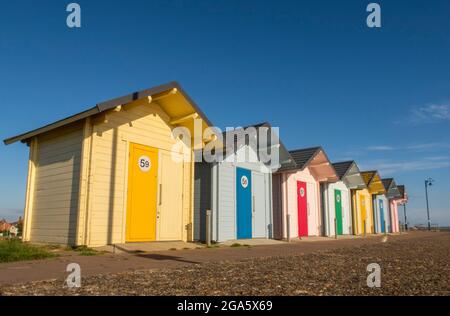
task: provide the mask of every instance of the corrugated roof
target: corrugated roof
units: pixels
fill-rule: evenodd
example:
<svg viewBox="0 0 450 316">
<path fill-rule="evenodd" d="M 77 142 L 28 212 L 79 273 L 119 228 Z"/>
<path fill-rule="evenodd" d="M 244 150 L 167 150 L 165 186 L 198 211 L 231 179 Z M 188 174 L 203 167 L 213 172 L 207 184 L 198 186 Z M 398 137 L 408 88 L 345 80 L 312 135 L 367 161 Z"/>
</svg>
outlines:
<svg viewBox="0 0 450 316">
<path fill-rule="evenodd" d="M 369 186 L 370 183 L 377 172 L 375 171 L 362 171 L 361 174 L 365 182 L 366 186 Z"/>
<path fill-rule="evenodd" d="M 24 142 L 33 137 L 60 127 L 83 119 L 88 117 L 114 108 L 120 105 L 124 105 L 131 102 L 144 98 L 166 92 L 171 90 L 176 89 L 177 93 L 181 93 L 184 97 L 200 116 L 209 126 L 214 126 L 212 124 L 203 112 L 182 88 L 178 82 L 173 81 L 169 83 L 136 92 L 117 98 L 107 101 L 99 103 L 95 106 L 87 110 L 55 122 L 36 129 L 10 138 L 4 140 L 4 144 L 8 145 L 18 141 Z"/>
<path fill-rule="evenodd" d="M 384 185 L 385 190 L 389 190 L 390 187 L 394 179 L 392 178 L 388 178 L 386 179 L 382 179 L 383 187 Z"/>
<path fill-rule="evenodd" d="M 340 180 L 341 179 L 347 174 L 347 173 L 355 162 L 353 161 L 347 161 L 343 162 L 333 163 L 333 166 Z"/>
<path fill-rule="evenodd" d="M 398 198 L 402 197 L 402 195 L 399 190 L 394 179 L 392 178 L 385 178 L 387 179 L 382 179 L 382 183 L 384 187 L 386 192 L 385 195 L 390 199 L 394 198 Z"/>
<path fill-rule="evenodd" d="M 322 148 L 320 147 L 311 147 L 313 148 L 308 148 L 289 151 L 290 154 L 294 160 L 297 168 L 301 169 L 301 170 L 305 168 L 308 164 Z"/>
</svg>

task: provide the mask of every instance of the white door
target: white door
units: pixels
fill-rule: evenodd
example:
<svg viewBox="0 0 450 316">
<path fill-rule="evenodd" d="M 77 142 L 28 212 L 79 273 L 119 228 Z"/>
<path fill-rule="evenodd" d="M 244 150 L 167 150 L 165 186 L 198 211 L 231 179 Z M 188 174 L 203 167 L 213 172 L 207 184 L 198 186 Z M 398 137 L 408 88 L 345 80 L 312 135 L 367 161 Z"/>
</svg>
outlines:
<svg viewBox="0 0 450 316">
<path fill-rule="evenodd" d="M 342 190 L 342 204 L 343 224 L 343 234 L 345 235 L 350 234 L 351 230 L 352 220 L 351 222 L 350 196 L 349 191 L 345 190 Z"/>
<path fill-rule="evenodd" d="M 183 163 L 174 161 L 175 155 L 180 160 L 182 159 L 181 155 L 161 150 L 160 167 L 160 178 L 159 189 L 157 221 L 158 225 L 158 240 L 163 241 L 175 241 L 182 240 L 183 236 L 183 204 L 182 200 L 183 196 Z"/>
<path fill-rule="evenodd" d="M 314 183 L 307 182 L 307 198 L 308 220 L 308 236 L 320 236 L 319 227 L 319 211 L 317 203 L 317 185 Z"/>
<path fill-rule="evenodd" d="M 252 174 L 252 199 L 253 211 L 252 215 L 253 219 L 252 236 L 254 238 L 262 238 L 267 237 L 268 228 L 266 221 L 266 214 L 267 210 L 265 200 L 265 178 L 263 174 L 254 172 Z"/>
</svg>

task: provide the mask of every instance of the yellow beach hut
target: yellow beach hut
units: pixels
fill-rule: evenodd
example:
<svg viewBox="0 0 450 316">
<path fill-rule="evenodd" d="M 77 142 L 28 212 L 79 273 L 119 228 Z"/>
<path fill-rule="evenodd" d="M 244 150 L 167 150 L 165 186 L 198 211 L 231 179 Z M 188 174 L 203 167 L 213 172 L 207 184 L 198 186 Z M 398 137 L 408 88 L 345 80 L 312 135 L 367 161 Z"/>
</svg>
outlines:
<svg viewBox="0 0 450 316">
<path fill-rule="evenodd" d="M 384 194 L 385 190 L 380 177 L 377 171 L 362 171 L 361 174 L 367 188 L 359 190 L 354 191 L 352 198 L 354 205 L 356 205 L 356 218 L 358 219 L 356 223 L 356 234 L 371 234 L 375 233 L 375 221 L 373 207 L 373 196 L 379 194 Z"/>
<path fill-rule="evenodd" d="M 204 145 L 203 140 L 195 141 L 194 128 L 202 131 L 212 124 L 176 81 L 101 103 L 83 112 L 29 132 L 5 140 L 5 145 L 20 141 L 30 146 L 29 166 L 26 196 L 23 237 L 25 241 L 74 245 L 98 246 L 130 242 L 165 241 L 177 240 L 192 241 L 194 158 L 194 149 Z M 181 141 L 173 132 L 175 127 L 185 127 L 190 133 L 191 139 Z"/>
</svg>

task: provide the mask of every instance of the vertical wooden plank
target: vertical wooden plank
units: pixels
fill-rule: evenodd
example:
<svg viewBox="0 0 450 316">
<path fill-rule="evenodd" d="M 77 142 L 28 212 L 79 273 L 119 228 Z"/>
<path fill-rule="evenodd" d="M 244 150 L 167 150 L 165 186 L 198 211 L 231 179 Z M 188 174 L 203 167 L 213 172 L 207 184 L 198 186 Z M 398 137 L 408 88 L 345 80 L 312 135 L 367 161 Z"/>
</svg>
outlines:
<svg viewBox="0 0 450 316">
<path fill-rule="evenodd" d="M 37 149 L 38 144 L 37 137 L 34 137 L 30 142 L 28 168 L 27 185 L 25 202 L 24 221 L 24 225 L 22 234 L 23 236 L 23 241 L 30 241 L 31 235 L 31 227 L 33 207 L 34 197 L 35 175 L 36 171 Z"/>
<path fill-rule="evenodd" d="M 352 224 L 353 232 L 352 230 L 353 235 L 358 235 L 359 231 L 357 223 L 358 223 L 357 207 L 356 200 L 356 191 L 357 190 L 354 189 L 350 190 L 351 207 L 352 217 Z"/>
<path fill-rule="evenodd" d="M 289 194 L 288 189 L 288 177 L 286 173 L 282 173 L 282 204 L 282 223 L 287 223 L 282 225 L 282 236 L 287 238 L 287 237 L 291 235 L 290 230 L 290 223 L 287 222 L 287 216 L 290 215 L 289 212 L 289 208 L 288 201 L 289 203 L 288 194 Z"/>
<path fill-rule="evenodd" d="M 334 219 L 333 212 L 334 206 L 331 202 L 332 197 L 330 192 L 334 189 L 334 184 L 324 183 L 320 189 L 322 217 L 322 225 L 326 226 L 322 228 L 321 232 L 326 236 L 331 236 L 333 232 L 331 222 L 332 224 Z"/>
<path fill-rule="evenodd" d="M 359 213 L 359 209 L 357 199 L 357 190 L 354 190 L 353 189 L 351 198 L 352 198 L 353 207 L 352 212 L 353 210 L 353 225 L 354 229 L 353 233 L 354 235 L 358 235 L 360 234 L 359 219 L 360 217 L 358 211 Z"/>
<path fill-rule="evenodd" d="M 94 129 L 95 123 L 91 118 L 91 131 L 90 144 L 89 163 L 87 179 L 87 188 L 86 205 L 86 209 L 84 221 L 84 244 L 90 247 L 91 243 L 91 216 L 92 208 L 94 204 L 94 186 L 95 154 L 95 144 Z"/>
<path fill-rule="evenodd" d="M 128 203 L 128 191 L 129 165 L 130 147 L 130 143 L 126 140 L 122 139 L 125 145 L 125 149 L 124 153 L 125 155 L 124 159 L 125 163 L 125 167 L 123 193 L 124 198 L 122 205 L 122 224 L 121 239 L 121 243 L 126 243 L 126 227 L 127 223 L 126 221 L 128 209 L 127 207 Z M 159 165 L 160 158 L 160 154 L 159 152 L 158 161 L 158 179 L 160 176 L 160 163 Z M 158 233 L 158 219 L 156 225 L 156 236 Z M 159 202 L 157 199 L 157 213 L 159 210 Z M 159 180 L 158 182 L 158 186 L 157 190 L 159 190 Z M 158 191 L 157 196 L 158 200 L 159 193 Z"/>
<path fill-rule="evenodd" d="M 273 174 L 271 184 L 272 182 L 271 192 L 272 190 L 272 213 L 273 211 L 272 220 L 272 235 L 274 239 L 280 239 L 280 227 L 280 201 L 281 197 L 280 194 L 280 179 L 281 175 L 279 174 Z"/>
<path fill-rule="evenodd" d="M 316 217 L 316 236 L 321 236 L 322 228 L 322 221 L 321 204 L 322 201 L 321 198 L 320 182 L 318 181 L 317 181 L 315 186 L 316 196 L 316 213 L 315 211 Z"/>
<path fill-rule="evenodd" d="M 199 162 L 195 163 L 194 180 L 194 209 L 193 232 L 193 239 L 197 241 L 205 241 L 205 230 L 206 226 L 205 217 L 205 211 L 211 209 L 210 203 L 209 205 L 204 202 L 209 192 L 206 187 L 209 183 L 210 178 L 208 177 L 207 168 L 207 164 Z"/>
<path fill-rule="evenodd" d="M 212 238 L 214 241 L 218 241 L 219 236 L 218 231 L 218 220 L 217 222 L 218 216 L 218 164 L 214 163 L 212 168 L 211 169 L 211 193 L 212 191 L 211 197 L 212 219 Z"/>
<path fill-rule="evenodd" d="M 89 117 L 85 119 L 83 130 L 83 135 L 81 152 L 80 167 L 80 175 L 79 188 L 78 205 L 77 224 L 76 241 L 76 245 L 86 245 L 86 231 L 85 226 L 88 207 L 89 179 L 91 157 L 92 149 L 91 151 L 92 139 L 92 129 L 91 118 Z"/>
<path fill-rule="evenodd" d="M 195 185 L 195 159 L 194 150 L 191 150 L 190 155 L 190 192 L 189 196 L 190 196 L 189 202 L 190 204 L 189 211 L 190 217 L 189 215 L 189 220 L 187 234 L 188 234 L 186 240 L 189 241 L 193 241 L 194 239 L 194 203 L 195 193 L 194 189 Z"/>
<path fill-rule="evenodd" d="M 266 188 L 268 190 L 266 194 L 267 194 L 267 199 L 268 215 L 267 222 L 269 226 L 268 234 L 268 238 L 273 239 L 274 239 L 273 228 L 273 182 L 272 173 L 265 175 L 265 176 L 268 182 Z"/>
<path fill-rule="evenodd" d="M 218 165 L 217 180 L 217 221 L 218 241 L 220 242 L 233 239 L 236 239 L 236 179 L 236 169 L 234 164 L 225 162 Z"/>
<path fill-rule="evenodd" d="M 163 160 L 163 152 L 161 149 L 159 152 L 158 173 L 157 180 L 158 178 L 157 184 L 158 182 L 157 193 L 157 214 L 156 231 L 157 241 L 161 241 L 161 214 L 163 210 L 162 203 L 163 203 L 162 198 L 162 192 L 163 166 L 165 163 Z"/>
</svg>

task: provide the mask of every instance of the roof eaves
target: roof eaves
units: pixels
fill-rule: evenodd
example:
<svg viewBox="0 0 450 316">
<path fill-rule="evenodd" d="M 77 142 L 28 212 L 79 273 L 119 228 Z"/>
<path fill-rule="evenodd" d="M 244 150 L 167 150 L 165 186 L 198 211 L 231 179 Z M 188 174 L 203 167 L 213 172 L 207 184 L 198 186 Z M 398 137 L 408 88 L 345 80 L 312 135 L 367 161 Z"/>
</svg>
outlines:
<svg viewBox="0 0 450 316">
<path fill-rule="evenodd" d="M 46 125 L 28 132 L 9 138 L 4 140 L 4 144 L 8 145 L 18 141 L 26 142 L 29 139 L 40 134 L 77 121 L 102 112 L 112 109 L 117 106 L 126 104 L 134 101 L 143 98 L 167 91 L 171 89 L 175 89 L 184 96 L 184 97 L 200 116 L 209 126 L 213 126 L 202 110 L 198 106 L 182 88 L 177 81 L 172 81 L 172 82 L 154 87 L 152 88 L 136 92 L 120 97 L 112 99 L 111 100 L 99 103 L 94 107 L 82 112 L 75 114 L 71 116 Z"/>
<path fill-rule="evenodd" d="M 314 149 L 315 151 L 314 152 L 303 165 L 299 169 L 297 165 L 297 167 L 300 171 L 302 171 L 306 168 L 322 149 L 321 145 L 317 147 L 311 147 L 302 149 L 298 149 L 289 151 L 290 154 L 294 152 L 312 150 Z M 292 168 L 291 170 L 296 169 L 296 168 Z M 328 160 L 328 157 L 327 158 Z"/>
<path fill-rule="evenodd" d="M 209 120 L 204 113 L 192 98 L 186 93 L 178 82 L 172 80 L 172 82 L 136 92 L 130 94 L 97 104 L 100 111 L 101 112 L 111 109 L 119 105 L 127 104 L 128 103 L 147 97 L 160 93 L 173 89 L 177 89 L 178 93 L 179 91 L 193 107 L 195 110 L 208 125 L 209 126 L 214 126 Z"/>
<path fill-rule="evenodd" d="M 333 163 L 332 164 L 336 172 L 336 169 L 334 165 L 341 164 L 349 164 L 349 165 L 346 170 L 345 172 L 340 179 L 341 180 L 347 176 L 353 165 L 355 165 L 355 161 L 345 161 L 341 162 Z"/>
<path fill-rule="evenodd" d="M 371 176 L 367 184 L 367 187 L 369 187 L 374 178 L 377 173 L 377 171 L 373 170 L 369 170 L 371 171 L 364 171 L 361 173 L 363 173 L 371 174 Z"/>
<path fill-rule="evenodd" d="M 392 178 L 384 178 L 386 179 L 381 179 L 382 183 L 385 188 L 386 192 L 387 191 L 393 186 L 394 179 Z M 387 184 L 387 188 L 386 186 Z"/>
<path fill-rule="evenodd" d="M 83 119 L 91 116 L 95 114 L 100 113 L 99 108 L 96 106 L 87 110 L 71 116 L 57 121 L 55 122 L 33 130 L 13 137 L 6 139 L 3 141 L 5 145 L 9 145 L 18 141 L 26 142 L 29 139 L 40 134 L 57 128 Z"/>
</svg>

